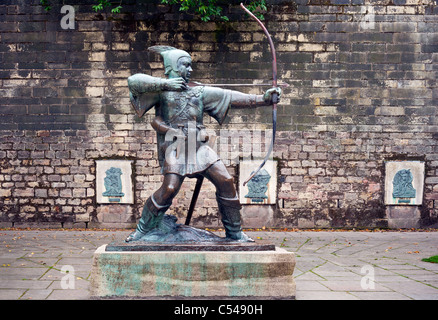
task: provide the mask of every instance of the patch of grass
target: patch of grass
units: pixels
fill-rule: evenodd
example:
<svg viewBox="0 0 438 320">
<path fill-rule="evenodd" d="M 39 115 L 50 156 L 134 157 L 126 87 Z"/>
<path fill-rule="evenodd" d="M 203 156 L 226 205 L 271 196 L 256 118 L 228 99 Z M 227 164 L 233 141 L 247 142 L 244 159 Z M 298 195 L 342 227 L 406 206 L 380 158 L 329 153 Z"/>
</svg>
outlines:
<svg viewBox="0 0 438 320">
<path fill-rule="evenodd" d="M 422 261 L 426 262 L 437 263 L 438 263 L 438 255 L 434 255 L 436 256 L 430 256 L 432 257 L 422 259 Z"/>
</svg>

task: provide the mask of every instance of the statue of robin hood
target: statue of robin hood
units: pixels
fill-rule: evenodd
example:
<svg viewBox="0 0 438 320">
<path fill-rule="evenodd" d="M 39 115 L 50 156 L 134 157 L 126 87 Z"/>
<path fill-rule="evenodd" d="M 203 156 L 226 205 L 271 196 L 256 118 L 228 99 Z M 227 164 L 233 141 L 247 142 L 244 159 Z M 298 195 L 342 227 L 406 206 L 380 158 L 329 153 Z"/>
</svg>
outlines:
<svg viewBox="0 0 438 320">
<path fill-rule="evenodd" d="M 152 127 L 156 130 L 157 134 L 158 153 L 159 161 L 164 177 L 161 187 L 148 198 L 144 206 L 141 217 L 136 229 L 126 240 L 128 242 L 144 240 L 151 233 L 155 232 L 162 222 L 164 214 L 169 208 L 173 199 L 178 193 L 185 177 L 204 177 L 211 181 L 216 188 L 216 196 L 218 207 L 225 230 L 227 240 L 246 242 L 254 241 L 242 232 L 240 212 L 241 207 L 233 179 L 216 153 L 208 144 L 208 137 L 203 126 L 203 114 L 206 113 L 222 124 L 230 108 L 235 107 L 248 108 L 273 104 L 273 95 L 280 96 L 282 91 L 278 88 L 271 88 L 263 95 L 246 94 L 236 91 L 208 86 L 201 86 L 189 87 L 189 81 L 192 70 L 192 63 L 191 56 L 185 51 L 167 46 L 153 46 L 148 49 L 163 56 L 166 78 L 158 78 L 143 74 L 136 74 L 128 78 L 131 102 L 140 118 L 154 106 L 156 116 L 152 123 Z"/>
</svg>

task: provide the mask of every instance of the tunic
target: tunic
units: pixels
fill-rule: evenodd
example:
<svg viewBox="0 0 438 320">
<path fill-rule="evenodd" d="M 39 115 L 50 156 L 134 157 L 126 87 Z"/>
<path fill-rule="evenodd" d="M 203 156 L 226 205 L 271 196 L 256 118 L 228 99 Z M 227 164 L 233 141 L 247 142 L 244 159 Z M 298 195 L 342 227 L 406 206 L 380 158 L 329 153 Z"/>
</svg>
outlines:
<svg viewBox="0 0 438 320">
<path fill-rule="evenodd" d="M 129 85 L 131 101 L 140 117 L 154 106 L 156 115 L 161 117 L 167 125 L 179 131 L 179 138 L 174 134 L 165 134 L 157 132 L 158 157 L 161 168 L 163 174 L 172 173 L 184 176 L 193 176 L 206 170 L 213 164 L 220 160 L 216 152 L 205 142 L 199 138 L 203 122 L 203 114 L 206 113 L 215 119 L 218 123 L 222 124 L 231 106 L 232 94 L 231 90 L 205 86 L 191 87 L 184 91 L 163 91 L 159 90 L 149 91 L 144 89 L 152 87 L 140 80 L 152 78 L 142 78 L 140 74 L 132 76 L 137 78 L 141 81 L 130 81 Z"/>
</svg>

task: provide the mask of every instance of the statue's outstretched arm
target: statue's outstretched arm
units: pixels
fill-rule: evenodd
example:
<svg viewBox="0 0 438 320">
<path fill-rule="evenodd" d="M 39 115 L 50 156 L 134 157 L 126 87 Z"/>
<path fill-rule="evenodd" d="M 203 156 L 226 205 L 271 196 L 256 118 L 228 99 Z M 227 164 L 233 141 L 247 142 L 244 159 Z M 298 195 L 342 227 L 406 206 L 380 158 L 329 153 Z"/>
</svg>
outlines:
<svg viewBox="0 0 438 320">
<path fill-rule="evenodd" d="M 278 96 L 278 98 L 276 101 L 277 104 L 281 95 L 281 88 L 272 88 L 267 90 L 264 95 L 247 94 L 236 91 L 232 91 L 231 106 L 234 107 L 241 107 L 243 108 L 248 107 L 267 106 L 273 104 L 273 100 L 272 96 L 275 92 Z"/>
</svg>

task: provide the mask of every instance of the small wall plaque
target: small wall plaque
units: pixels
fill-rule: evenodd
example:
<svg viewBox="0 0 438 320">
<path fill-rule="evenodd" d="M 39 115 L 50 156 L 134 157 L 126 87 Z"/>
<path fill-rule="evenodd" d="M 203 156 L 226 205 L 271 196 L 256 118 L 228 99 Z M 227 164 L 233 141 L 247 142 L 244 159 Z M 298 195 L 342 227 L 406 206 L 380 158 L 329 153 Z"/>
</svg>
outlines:
<svg viewBox="0 0 438 320">
<path fill-rule="evenodd" d="M 385 205 L 422 205 L 424 183 L 425 165 L 423 161 L 386 161 L 385 190 Z"/>
<path fill-rule="evenodd" d="M 105 203 L 132 204 L 133 201 L 132 166 L 131 165 L 133 161 L 129 160 L 96 160 L 96 191 L 97 203 Z"/>
<path fill-rule="evenodd" d="M 266 194 L 271 176 L 265 169 L 261 169 L 248 183 L 248 187 L 249 191 L 245 198 L 250 198 L 252 203 L 263 203 L 264 199 L 267 199 L 268 197 Z"/>
<path fill-rule="evenodd" d="M 120 202 L 121 198 L 125 195 L 122 191 L 122 182 L 121 178 L 122 172 L 120 168 L 112 167 L 111 168 L 105 171 L 106 176 L 104 179 L 104 184 L 106 191 L 102 193 L 102 195 L 108 197 L 110 202 Z"/>
<path fill-rule="evenodd" d="M 250 161 L 246 160 L 240 162 L 240 172 L 239 177 L 240 191 L 239 195 L 241 204 L 276 204 L 277 173 L 277 162 L 272 160 L 267 162 L 263 168 L 243 187 L 243 183 L 260 164 L 260 161 Z"/>
</svg>

